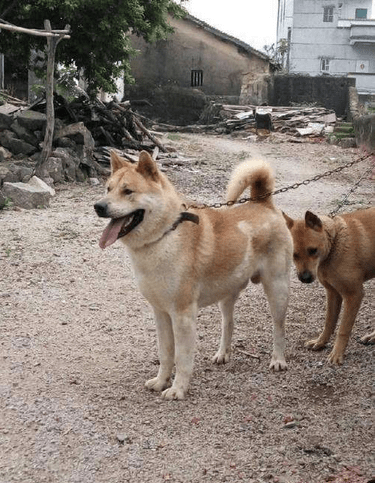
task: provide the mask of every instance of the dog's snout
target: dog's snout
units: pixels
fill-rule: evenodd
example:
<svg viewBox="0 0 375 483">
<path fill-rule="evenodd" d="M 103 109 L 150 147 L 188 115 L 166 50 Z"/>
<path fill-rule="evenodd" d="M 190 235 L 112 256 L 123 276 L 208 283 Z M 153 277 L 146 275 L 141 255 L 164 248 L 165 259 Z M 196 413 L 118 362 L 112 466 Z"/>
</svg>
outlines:
<svg viewBox="0 0 375 483">
<path fill-rule="evenodd" d="M 310 271 L 305 271 L 303 272 L 298 274 L 298 277 L 301 282 L 306 283 L 312 283 L 314 280 L 314 278 Z"/>
<path fill-rule="evenodd" d="M 108 205 L 105 201 L 102 201 L 95 203 L 94 208 L 96 212 L 99 217 L 108 217 Z"/>
</svg>

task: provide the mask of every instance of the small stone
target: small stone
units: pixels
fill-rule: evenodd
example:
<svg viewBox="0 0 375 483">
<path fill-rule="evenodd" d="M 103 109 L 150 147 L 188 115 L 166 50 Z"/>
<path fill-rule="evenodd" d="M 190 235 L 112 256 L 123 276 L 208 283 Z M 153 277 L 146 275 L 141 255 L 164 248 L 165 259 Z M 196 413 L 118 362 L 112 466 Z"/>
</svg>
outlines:
<svg viewBox="0 0 375 483">
<path fill-rule="evenodd" d="M 123 444 L 126 443 L 131 443 L 131 440 L 128 435 L 127 435 L 123 433 L 118 433 L 116 436 L 117 439 L 119 443 Z"/>
<path fill-rule="evenodd" d="M 282 427 L 285 429 L 290 429 L 295 427 L 299 424 L 298 423 L 297 421 L 291 421 L 287 423 Z"/>
</svg>

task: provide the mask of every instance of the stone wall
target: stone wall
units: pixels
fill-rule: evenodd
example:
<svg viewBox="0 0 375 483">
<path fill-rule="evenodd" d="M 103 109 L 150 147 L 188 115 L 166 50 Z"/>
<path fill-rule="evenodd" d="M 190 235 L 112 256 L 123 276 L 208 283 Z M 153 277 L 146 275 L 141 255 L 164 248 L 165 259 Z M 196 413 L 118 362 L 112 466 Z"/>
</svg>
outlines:
<svg viewBox="0 0 375 483">
<path fill-rule="evenodd" d="M 350 114 L 349 118 L 353 123 L 357 147 L 364 148 L 370 152 L 375 152 L 375 115 L 365 115 L 363 107 L 360 103 L 360 100 L 357 91 L 355 87 L 349 87 L 349 106 Z"/>
<path fill-rule="evenodd" d="M 5 183 L 29 182 L 35 172 L 35 165 L 40 156 L 46 125 L 46 115 L 37 111 L 27 110 L 22 111 L 6 109 L 7 105 L 0 108 L 0 191 Z M 45 163 L 45 177 L 51 184 L 67 181 L 71 182 L 78 181 L 82 182 L 90 178 L 95 178 L 100 174 L 102 169 L 91 155 L 93 151 L 95 144 L 91 134 L 82 122 L 77 123 L 64 127 L 63 122 L 56 118 L 55 123 L 54 142 L 52 154 Z"/>
<path fill-rule="evenodd" d="M 150 86 L 148 87 L 135 85 L 137 86 L 128 86 L 126 99 L 131 101 L 132 105 L 136 109 L 138 113 L 155 121 L 179 125 L 184 125 L 198 122 L 200 116 L 208 101 L 205 94 L 199 89 L 185 88 L 174 85 L 164 86 Z"/>
<path fill-rule="evenodd" d="M 323 76 L 281 75 L 274 75 L 270 82 L 269 91 L 269 104 L 277 106 L 286 106 L 294 104 L 310 104 L 315 103 L 328 109 L 333 109 L 339 117 L 348 115 L 349 91 L 349 87 L 355 85 L 355 79 L 345 77 Z"/>
<path fill-rule="evenodd" d="M 241 90 L 240 100 L 240 104 L 261 105 L 264 103 L 268 104 L 269 94 L 269 86 L 273 84 L 270 83 L 270 74 L 258 73 L 251 72 L 244 75 Z"/>
<path fill-rule="evenodd" d="M 375 153 L 375 115 L 366 115 L 353 119 L 353 123 L 356 137 L 357 146 L 360 147 L 366 148 L 367 151 Z"/>
</svg>

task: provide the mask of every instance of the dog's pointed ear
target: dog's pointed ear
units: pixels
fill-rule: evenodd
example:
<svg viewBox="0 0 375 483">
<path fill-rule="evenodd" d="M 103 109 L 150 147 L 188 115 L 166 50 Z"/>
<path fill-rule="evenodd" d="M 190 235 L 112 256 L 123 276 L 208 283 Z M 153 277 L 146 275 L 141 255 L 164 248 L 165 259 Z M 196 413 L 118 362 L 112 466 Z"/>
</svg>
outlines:
<svg viewBox="0 0 375 483">
<path fill-rule="evenodd" d="M 159 172 L 157 166 L 155 162 L 147 151 L 141 151 L 136 171 L 146 178 L 149 178 L 155 181 L 159 180 Z"/>
<path fill-rule="evenodd" d="M 111 171 L 112 175 L 118 170 L 124 167 L 128 164 L 126 160 L 120 157 L 115 151 L 111 150 L 110 155 L 111 167 Z"/>
<path fill-rule="evenodd" d="M 318 216 L 309 211 L 307 211 L 305 215 L 305 223 L 307 227 L 312 229 L 316 231 L 321 231 L 323 226 L 322 222 Z"/>
<path fill-rule="evenodd" d="M 287 215 L 285 214 L 287 213 L 282 212 L 283 215 L 287 225 L 288 229 L 291 229 L 292 228 L 294 224 L 294 220 Z"/>
</svg>

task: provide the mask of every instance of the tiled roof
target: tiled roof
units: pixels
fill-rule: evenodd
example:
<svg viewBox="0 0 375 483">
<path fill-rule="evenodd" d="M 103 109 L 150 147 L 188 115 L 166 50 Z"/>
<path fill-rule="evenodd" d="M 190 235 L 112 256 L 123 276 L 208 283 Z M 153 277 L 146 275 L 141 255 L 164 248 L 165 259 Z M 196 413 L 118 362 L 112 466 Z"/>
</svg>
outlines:
<svg viewBox="0 0 375 483">
<path fill-rule="evenodd" d="M 272 62 L 270 58 L 266 54 L 259 51 L 255 49 L 246 43 L 207 24 L 207 23 L 189 14 L 184 17 L 184 20 L 188 20 L 224 41 L 230 42 L 246 51 L 246 52 L 250 53 L 270 62 Z"/>
</svg>

